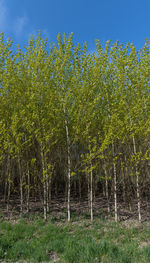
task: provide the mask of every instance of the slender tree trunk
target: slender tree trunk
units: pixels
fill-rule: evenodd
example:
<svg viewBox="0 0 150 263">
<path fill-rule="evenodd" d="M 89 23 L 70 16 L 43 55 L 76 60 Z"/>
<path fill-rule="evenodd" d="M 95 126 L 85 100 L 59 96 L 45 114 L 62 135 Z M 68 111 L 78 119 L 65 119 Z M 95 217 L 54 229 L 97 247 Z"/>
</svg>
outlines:
<svg viewBox="0 0 150 263">
<path fill-rule="evenodd" d="M 20 212 L 22 216 L 23 210 L 23 184 L 22 175 L 20 178 Z"/>
<path fill-rule="evenodd" d="M 67 199 L 68 197 L 67 204 L 67 208 L 68 220 L 69 222 L 71 218 L 70 211 L 70 202 L 71 186 L 71 159 L 70 155 L 71 157 L 70 146 L 70 142 L 69 133 L 68 122 L 66 118 L 66 115 L 65 117 L 65 126 L 66 132 L 67 148 L 67 167 L 68 165 L 67 170 L 68 170 L 67 172 L 68 184 L 68 188 Z M 66 114 L 65 110 L 65 106 L 64 109 L 64 114 Z"/>
<path fill-rule="evenodd" d="M 88 186 L 88 206 L 90 210 L 90 182 L 89 173 L 87 173 L 87 177 L 88 181 L 87 180 Z"/>
<path fill-rule="evenodd" d="M 7 200 L 7 212 L 9 212 L 9 208 L 10 198 L 10 191 L 11 187 L 10 178 L 10 172 L 9 170 L 8 181 L 8 187 Z"/>
<path fill-rule="evenodd" d="M 118 214 L 117 199 L 117 179 L 116 164 L 114 160 L 113 161 L 113 166 L 114 180 L 114 200 L 115 214 L 115 222 L 119 221 L 118 220 Z M 114 158 L 115 156 L 114 143 L 112 143 L 113 155 Z"/>
<path fill-rule="evenodd" d="M 18 159 L 19 172 L 20 178 L 20 213 L 22 216 L 23 210 L 23 176 L 22 172 L 21 163 L 20 156 Z"/>
<path fill-rule="evenodd" d="M 43 184 L 43 195 L 44 193 L 43 200 L 43 205 L 44 219 L 46 222 L 47 218 L 47 192 L 46 185 L 46 181 L 44 181 Z"/>
<path fill-rule="evenodd" d="M 67 175 L 68 181 L 68 191 L 67 198 L 68 196 L 67 205 L 68 220 L 69 222 L 71 218 L 70 213 L 70 200 L 71 184 L 71 166 L 70 151 L 70 144 L 69 135 L 67 123 L 66 122 L 66 127 L 67 143 L 67 153 L 68 157 L 67 155 L 68 159 L 68 177 Z"/>
<path fill-rule="evenodd" d="M 49 192 L 48 197 L 48 203 L 50 207 L 51 201 L 51 187 L 52 177 L 50 175 L 49 182 L 49 187 L 48 192 L 49 190 L 48 194 Z"/>
<path fill-rule="evenodd" d="M 115 222 L 119 221 L 118 220 L 118 214 L 117 199 L 117 178 L 116 169 L 116 165 L 117 164 L 113 163 L 114 171 L 114 194 L 115 208 Z"/>
<path fill-rule="evenodd" d="M 136 188 L 137 198 L 138 212 L 138 217 L 140 223 L 141 221 L 141 209 L 140 196 L 139 181 L 139 176 L 137 162 L 135 162 L 136 179 Z M 136 147 L 135 138 L 133 135 L 133 142 L 134 154 L 136 157 Z"/>
<path fill-rule="evenodd" d="M 68 191 L 67 198 L 68 196 L 67 203 L 67 210 L 68 216 L 68 220 L 69 222 L 71 218 L 70 211 L 70 199 L 71 185 L 71 167 L 70 152 L 70 147 L 68 144 Z"/>
<path fill-rule="evenodd" d="M 79 203 L 81 200 L 81 195 L 82 197 L 81 192 L 81 176 L 79 174 L 78 178 L 78 182 L 79 192 Z"/>
<path fill-rule="evenodd" d="M 43 211 L 44 219 L 46 222 L 47 218 L 47 187 L 46 183 L 47 179 L 46 177 L 46 173 L 45 158 L 43 150 L 41 153 L 42 162 L 43 178 Z"/>
<path fill-rule="evenodd" d="M 68 201 L 67 206 L 68 216 L 68 220 L 69 222 L 71 218 L 70 213 L 70 196 L 71 186 L 70 173 L 71 175 L 70 166 L 70 160 L 67 161 L 69 161 L 68 164 L 69 165 L 68 170 Z M 68 159 L 70 159 L 69 157 Z"/>
<path fill-rule="evenodd" d="M 28 213 L 30 209 L 29 206 L 30 192 L 30 174 L 29 169 L 28 167 L 27 174 L 27 213 Z"/>
<path fill-rule="evenodd" d="M 46 183 L 47 197 L 46 204 L 47 202 L 47 211 L 48 213 L 50 209 L 49 204 L 49 178 L 47 178 Z"/>
<path fill-rule="evenodd" d="M 91 221 L 93 221 L 93 177 L 92 164 L 91 164 L 90 179 L 90 211 Z"/>
</svg>

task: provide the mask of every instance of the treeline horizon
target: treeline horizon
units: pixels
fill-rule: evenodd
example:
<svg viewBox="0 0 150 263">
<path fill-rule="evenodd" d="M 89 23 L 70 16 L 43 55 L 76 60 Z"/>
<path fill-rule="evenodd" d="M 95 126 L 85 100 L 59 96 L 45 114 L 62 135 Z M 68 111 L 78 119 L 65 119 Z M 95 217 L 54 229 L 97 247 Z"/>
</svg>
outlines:
<svg viewBox="0 0 150 263">
<path fill-rule="evenodd" d="M 73 43 L 73 34 L 68 36 L 59 34 L 56 43 L 49 44 L 47 40 L 42 38 L 40 33 L 36 38 L 32 37 L 24 51 L 18 46 L 15 52 L 13 48 L 13 44 L 11 40 L 6 41 L 2 32 L 0 38 L 0 182 L 1 188 L 0 192 L 4 199 L 9 212 L 11 195 L 16 194 L 20 200 L 20 213 L 23 213 L 23 205 L 26 204 L 26 211 L 30 212 L 30 200 L 34 197 L 41 197 L 43 206 L 43 214 L 46 221 L 54 191 L 57 196 L 60 192 L 67 198 L 67 217 L 69 222 L 71 218 L 71 197 L 78 196 L 80 200 L 87 195 L 91 220 L 93 220 L 93 204 L 95 196 L 101 193 L 105 196 L 109 213 L 110 209 L 110 199 L 113 199 L 115 221 L 118 221 L 118 200 L 130 206 L 135 198 L 137 202 L 137 219 L 142 222 L 141 206 L 143 201 L 149 203 L 150 199 L 150 41 L 146 40 L 142 49 L 137 51 L 133 43 L 124 46 L 117 41 L 112 46 L 108 40 L 103 48 L 99 40 L 96 40 L 96 52 L 88 54 L 86 42 L 82 47 Z"/>
</svg>

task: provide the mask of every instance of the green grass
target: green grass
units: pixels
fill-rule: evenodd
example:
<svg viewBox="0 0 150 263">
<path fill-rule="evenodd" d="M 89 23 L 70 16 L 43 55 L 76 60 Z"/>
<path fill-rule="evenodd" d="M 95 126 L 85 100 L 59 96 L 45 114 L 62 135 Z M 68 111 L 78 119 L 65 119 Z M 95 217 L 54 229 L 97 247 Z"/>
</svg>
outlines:
<svg viewBox="0 0 150 263">
<path fill-rule="evenodd" d="M 138 225 L 137 227 L 133 226 L 128 228 L 116 223 L 107 221 L 97 220 L 92 224 L 87 219 L 70 223 L 58 222 L 57 223 L 53 220 L 46 223 L 40 218 L 35 220 L 22 219 L 17 223 L 13 224 L 9 222 L 3 221 L 0 222 L 0 260 L 3 262 L 24 262 L 51 262 L 66 263 L 135 263 L 150 263 L 150 227 L 148 225 Z"/>
</svg>

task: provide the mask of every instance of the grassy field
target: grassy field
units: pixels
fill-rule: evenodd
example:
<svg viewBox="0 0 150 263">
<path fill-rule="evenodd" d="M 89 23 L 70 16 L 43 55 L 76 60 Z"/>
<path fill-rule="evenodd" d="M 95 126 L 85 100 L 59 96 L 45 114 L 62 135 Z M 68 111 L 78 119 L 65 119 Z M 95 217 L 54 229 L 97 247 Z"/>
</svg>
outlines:
<svg viewBox="0 0 150 263">
<path fill-rule="evenodd" d="M 81 220 L 76 220 L 73 222 L 67 223 L 62 220 L 56 221 L 54 218 L 45 223 L 41 218 L 24 219 L 7 221 L 1 220 L 0 225 L 0 262 L 47 262 L 70 263 L 139 263 L 150 263 L 150 222 L 141 224 L 141 225 L 134 221 L 127 221 L 117 224 L 111 221 L 104 221 L 97 219 L 91 224 L 89 220 L 84 218 Z"/>
</svg>

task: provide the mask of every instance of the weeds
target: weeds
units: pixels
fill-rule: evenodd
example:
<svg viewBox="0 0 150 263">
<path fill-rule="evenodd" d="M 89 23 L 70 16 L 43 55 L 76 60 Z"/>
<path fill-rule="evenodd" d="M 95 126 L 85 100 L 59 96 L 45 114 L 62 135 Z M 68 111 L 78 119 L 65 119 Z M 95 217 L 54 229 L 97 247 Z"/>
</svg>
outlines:
<svg viewBox="0 0 150 263">
<path fill-rule="evenodd" d="M 97 219 L 92 225 L 86 218 L 82 224 L 77 220 L 77 224 L 71 223 L 67 224 L 63 222 L 60 227 L 58 224 L 52 222 L 53 220 L 46 223 L 40 218 L 36 220 L 30 221 L 23 218 L 17 224 L 12 224 L 4 221 L 0 222 L 0 259 L 4 262 L 13 262 L 23 260 L 27 262 L 48 262 L 71 263 L 100 263 L 98 262 L 107 263 L 150 263 L 150 247 L 149 243 L 150 237 L 150 230 L 144 226 L 139 228 L 135 227 L 126 228 L 118 224 L 110 222 L 103 222 Z"/>
</svg>

